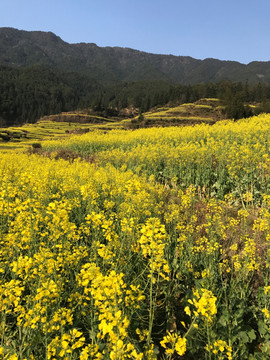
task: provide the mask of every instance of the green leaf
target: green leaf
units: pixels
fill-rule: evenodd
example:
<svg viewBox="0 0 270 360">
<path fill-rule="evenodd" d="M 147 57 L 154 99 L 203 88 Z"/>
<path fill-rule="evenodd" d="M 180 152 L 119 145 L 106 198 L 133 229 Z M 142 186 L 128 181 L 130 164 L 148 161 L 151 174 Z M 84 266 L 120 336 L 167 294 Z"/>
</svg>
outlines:
<svg viewBox="0 0 270 360">
<path fill-rule="evenodd" d="M 242 331 L 238 333 L 238 337 L 241 341 L 243 343 L 248 343 L 250 341 L 249 338 L 248 333 L 244 331 Z"/>
<path fill-rule="evenodd" d="M 268 332 L 268 328 L 264 321 L 260 320 L 258 322 L 258 329 L 261 337 L 262 335 L 262 337 Z"/>
<path fill-rule="evenodd" d="M 229 318 L 228 314 L 225 314 L 221 316 L 219 320 L 219 322 L 222 326 L 226 327 L 224 326 L 227 326 L 229 319 Z"/>
<path fill-rule="evenodd" d="M 268 342 L 265 342 L 262 348 L 262 352 L 268 355 L 269 357 L 270 355 L 270 341 L 266 341 Z"/>
<path fill-rule="evenodd" d="M 248 333 L 248 334 L 250 341 L 252 341 L 256 339 L 256 334 L 254 330 L 255 329 L 251 329 Z"/>
</svg>

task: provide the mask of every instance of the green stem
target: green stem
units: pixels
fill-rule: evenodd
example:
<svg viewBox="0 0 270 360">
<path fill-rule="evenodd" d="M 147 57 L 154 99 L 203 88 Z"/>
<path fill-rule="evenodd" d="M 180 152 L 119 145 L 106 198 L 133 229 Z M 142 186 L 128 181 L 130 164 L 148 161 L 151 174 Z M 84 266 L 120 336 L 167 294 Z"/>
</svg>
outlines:
<svg viewBox="0 0 270 360">
<path fill-rule="evenodd" d="M 210 360 L 212 359 L 210 345 L 211 347 L 210 335 L 209 328 L 209 324 L 207 320 L 207 334 L 208 342 L 209 356 L 209 360 Z"/>
<path fill-rule="evenodd" d="M 186 338 L 191 330 L 197 318 L 197 316 L 195 316 L 195 317 L 191 324 L 190 325 L 190 326 L 188 330 L 184 336 Z"/>
<path fill-rule="evenodd" d="M 150 287 L 150 302 L 149 315 L 149 319 L 148 336 L 147 341 L 148 347 L 150 344 L 151 337 L 153 322 L 153 286 L 153 260 L 151 255 L 151 270 Z"/>
</svg>

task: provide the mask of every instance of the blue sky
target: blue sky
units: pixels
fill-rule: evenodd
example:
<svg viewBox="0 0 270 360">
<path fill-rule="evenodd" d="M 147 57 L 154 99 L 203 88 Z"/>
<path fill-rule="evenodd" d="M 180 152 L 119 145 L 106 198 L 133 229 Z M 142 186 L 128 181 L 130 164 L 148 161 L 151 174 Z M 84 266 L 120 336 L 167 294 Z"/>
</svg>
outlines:
<svg viewBox="0 0 270 360">
<path fill-rule="evenodd" d="M 189 56 L 199 59 L 210 58 L 217 58 L 223 60 L 233 60 L 245 63 L 255 60 L 260 61 L 270 61 L 270 0 L 142 0 L 0 0 L 0 27 L 13 27 L 24 30 L 31 30 L 52 31 L 68 43 L 87 42 L 92 42 L 100 46 L 121 46 L 154 53 Z"/>
</svg>

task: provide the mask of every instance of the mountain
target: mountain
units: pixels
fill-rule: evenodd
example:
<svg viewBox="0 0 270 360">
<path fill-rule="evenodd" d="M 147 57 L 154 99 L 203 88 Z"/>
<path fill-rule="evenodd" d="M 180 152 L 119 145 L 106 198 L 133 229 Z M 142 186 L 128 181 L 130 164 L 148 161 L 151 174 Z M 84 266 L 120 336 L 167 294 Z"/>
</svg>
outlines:
<svg viewBox="0 0 270 360">
<path fill-rule="evenodd" d="M 176 84 L 192 84 L 228 80 L 236 82 L 245 82 L 256 83 L 261 82 L 270 83 L 270 62 L 252 62 L 247 65 L 234 61 L 223 61 L 215 59 L 198 60 L 191 57 L 153 54 L 127 48 L 113 47 L 100 47 L 93 43 L 87 43 L 69 44 L 51 32 L 33 31 L 29 32 L 12 28 L 0 28 L 0 65 L 16 67 L 24 67 L 38 64 L 65 71 L 78 72 L 108 85 L 122 81 L 161 80 Z"/>
</svg>

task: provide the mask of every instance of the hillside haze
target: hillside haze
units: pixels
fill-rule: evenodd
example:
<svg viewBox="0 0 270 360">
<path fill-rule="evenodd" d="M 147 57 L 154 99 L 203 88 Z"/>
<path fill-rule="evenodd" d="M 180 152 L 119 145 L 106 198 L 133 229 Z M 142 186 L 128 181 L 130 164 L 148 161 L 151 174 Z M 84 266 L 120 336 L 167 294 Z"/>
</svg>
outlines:
<svg viewBox="0 0 270 360">
<path fill-rule="evenodd" d="M 100 47 L 93 43 L 87 43 L 69 44 L 51 32 L 17 30 L 13 28 L 0 28 L 0 65 L 16 67 L 24 67 L 38 64 L 65 71 L 73 71 L 78 72 L 104 83 L 113 83 L 124 81 L 157 80 L 167 81 L 172 83 L 193 84 L 204 82 L 217 82 L 225 80 L 255 83 L 259 82 L 270 83 L 270 62 L 252 62 L 247 65 L 232 61 L 223 61 L 215 59 L 198 60 L 191 57 L 153 54 L 127 48 L 115 47 Z"/>
</svg>

